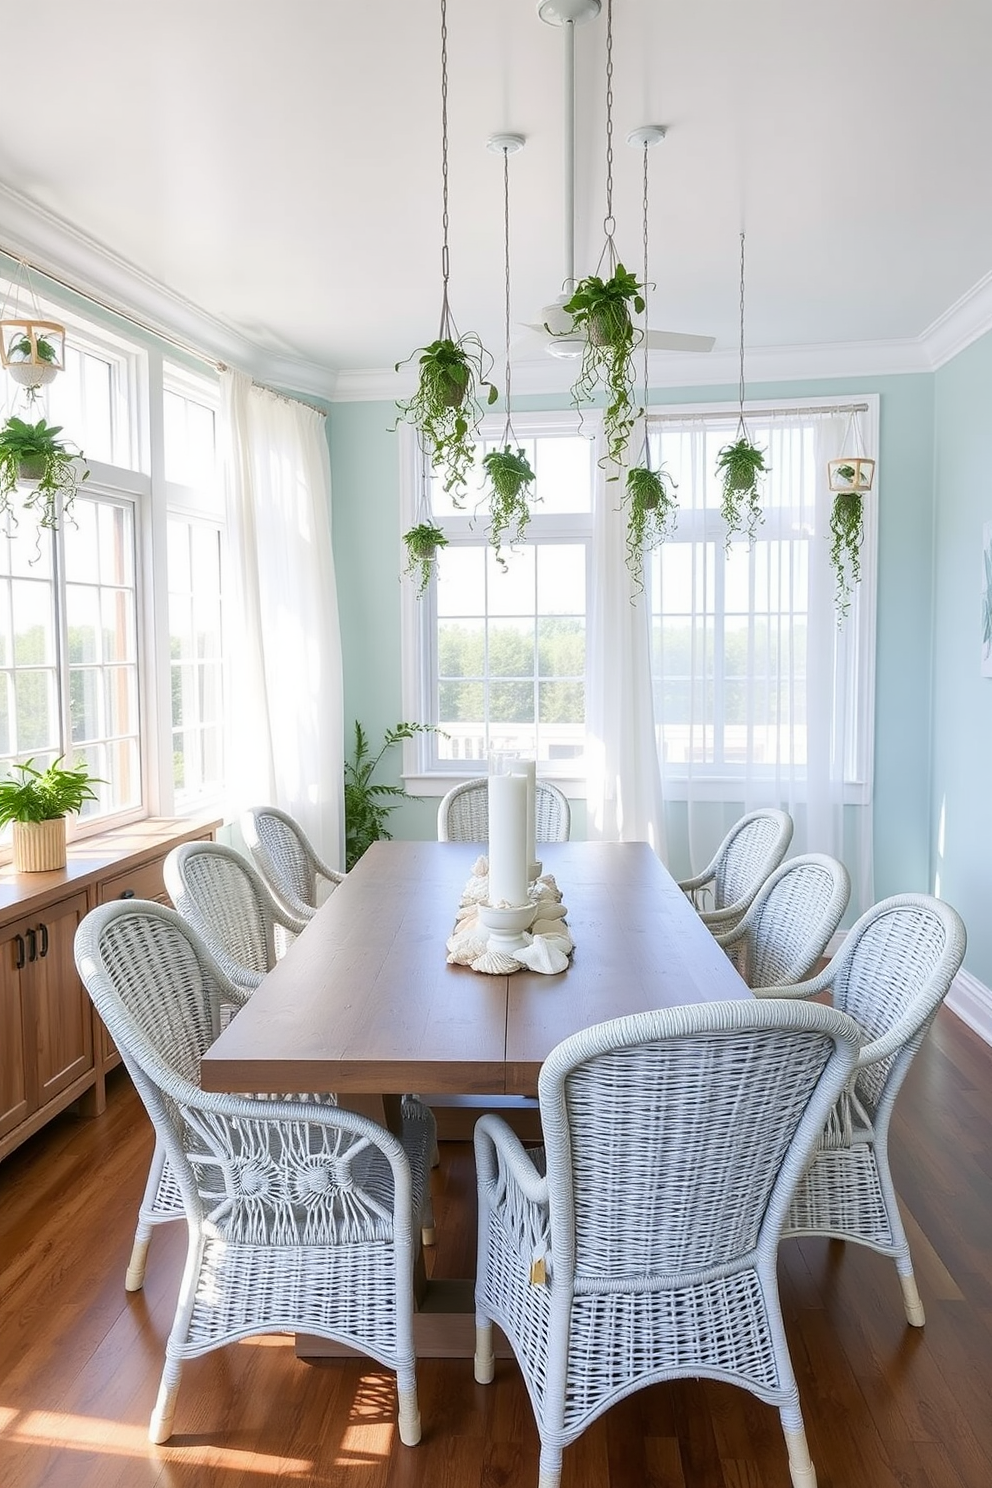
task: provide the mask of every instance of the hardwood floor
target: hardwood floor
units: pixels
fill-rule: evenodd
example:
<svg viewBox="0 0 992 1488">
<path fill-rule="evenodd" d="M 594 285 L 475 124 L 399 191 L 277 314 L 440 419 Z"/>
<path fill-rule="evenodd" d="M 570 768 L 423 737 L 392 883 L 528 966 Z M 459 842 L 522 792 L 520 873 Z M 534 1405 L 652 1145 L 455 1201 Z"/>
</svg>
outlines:
<svg viewBox="0 0 992 1488">
<path fill-rule="evenodd" d="M 161 1226 L 153 1237 L 145 1290 L 128 1296 L 122 1282 L 151 1144 L 149 1126 L 123 1072 L 111 1076 L 107 1113 L 91 1121 L 68 1111 L 0 1166 L 0 1485 L 11 1488 L 257 1488 L 278 1480 L 309 1488 L 537 1488 L 538 1442 L 529 1403 L 514 1362 L 499 1362 L 493 1386 L 475 1386 L 470 1361 L 421 1361 L 418 1368 L 424 1436 L 417 1449 L 404 1448 L 395 1436 L 393 1376 L 370 1362 L 298 1361 L 288 1338 L 252 1339 L 186 1364 L 173 1441 L 155 1448 L 145 1439 L 186 1244 L 183 1225 Z M 985 1488 L 992 1483 L 992 1267 L 992 1051 L 945 1009 L 908 1076 L 897 1107 L 891 1150 L 928 1321 L 924 1331 L 906 1327 L 893 1263 L 862 1248 L 821 1241 L 786 1242 L 780 1258 L 783 1306 L 819 1488 Z M 563 1488 L 790 1488 L 778 1412 L 731 1386 L 688 1380 L 652 1387 L 619 1404 L 564 1453 Z M 438 1243 L 431 1264 L 438 1275 L 469 1275 L 473 1264 L 474 1178 L 469 1144 L 445 1142 L 435 1184 Z"/>
</svg>

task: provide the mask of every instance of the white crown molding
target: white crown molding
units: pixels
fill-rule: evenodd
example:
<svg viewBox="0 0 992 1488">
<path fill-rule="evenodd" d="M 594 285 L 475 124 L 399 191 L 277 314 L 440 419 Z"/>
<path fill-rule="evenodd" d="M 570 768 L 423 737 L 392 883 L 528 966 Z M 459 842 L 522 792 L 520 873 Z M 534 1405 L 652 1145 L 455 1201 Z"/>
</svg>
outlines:
<svg viewBox="0 0 992 1488">
<path fill-rule="evenodd" d="M 926 329 L 920 339 L 926 345 L 933 369 L 939 368 L 992 328 L 992 271 L 969 290 Z"/>
<path fill-rule="evenodd" d="M 26 258 L 53 279 L 200 356 L 237 367 L 262 383 L 336 402 L 389 401 L 409 395 L 414 386 L 413 369 L 353 369 L 338 372 L 302 358 L 272 352 L 162 284 L 53 213 L 0 182 L 0 218 L 4 240 L 0 247 Z M 992 328 L 992 277 L 989 273 L 916 338 L 876 342 L 748 348 L 746 369 L 749 384 L 932 372 Z M 701 355 L 651 353 L 650 380 L 652 389 L 736 386 L 738 371 L 737 351 Z M 541 355 L 514 364 L 514 392 L 523 395 L 556 395 L 571 387 L 575 363 Z"/>
<path fill-rule="evenodd" d="M 24 257 L 42 273 L 117 313 L 183 346 L 188 352 L 238 368 L 261 382 L 330 400 L 334 396 L 336 373 L 302 359 L 275 354 L 259 348 L 242 334 L 163 285 L 59 217 L 0 183 L 0 218 L 3 241 L 0 246 L 15 257 Z"/>
<path fill-rule="evenodd" d="M 988 1044 L 992 1045 L 992 990 L 967 971 L 961 970 L 955 977 L 945 1001 L 946 1006 L 962 1020 Z"/>
</svg>

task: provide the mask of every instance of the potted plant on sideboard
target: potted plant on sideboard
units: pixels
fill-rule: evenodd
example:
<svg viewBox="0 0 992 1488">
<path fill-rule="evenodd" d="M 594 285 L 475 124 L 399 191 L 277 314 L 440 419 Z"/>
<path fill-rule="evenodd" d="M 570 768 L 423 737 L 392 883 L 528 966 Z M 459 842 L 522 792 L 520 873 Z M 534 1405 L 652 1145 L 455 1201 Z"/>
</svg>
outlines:
<svg viewBox="0 0 992 1488">
<path fill-rule="evenodd" d="M 63 767 L 61 756 L 43 770 L 36 768 L 33 759 L 13 764 L 7 777 L 0 781 L 0 827 L 13 823 L 13 864 L 16 872 L 50 871 L 66 866 L 66 814 L 78 812 L 86 801 L 97 799 L 93 785 L 100 782 L 81 762 L 71 769 Z"/>
</svg>

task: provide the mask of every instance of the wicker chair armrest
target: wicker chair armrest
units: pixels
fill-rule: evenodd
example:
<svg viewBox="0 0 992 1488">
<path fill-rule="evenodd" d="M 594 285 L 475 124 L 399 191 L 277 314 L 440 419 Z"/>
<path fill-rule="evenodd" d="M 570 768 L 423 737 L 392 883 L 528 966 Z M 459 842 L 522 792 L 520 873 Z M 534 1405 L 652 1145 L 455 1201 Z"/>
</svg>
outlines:
<svg viewBox="0 0 992 1488">
<path fill-rule="evenodd" d="M 791 984 L 753 988 L 754 995 L 762 999 L 799 1000 L 807 1000 L 816 989 L 811 981 L 797 984 Z"/>
<path fill-rule="evenodd" d="M 751 902 L 750 898 L 738 900 L 719 909 L 705 910 L 699 910 L 700 920 L 715 933 L 722 929 L 726 930 L 734 928 L 746 912 Z"/>
<path fill-rule="evenodd" d="M 548 1203 L 547 1178 L 539 1171 L 518 1137 L 502 1118 L 490 1114 L 480 1118 L 475 1127 L 475 1150 L 477 1171 L 480 1183 L 493 1196 L 501 1177 L 508 1184 L 512 1182 L 526 1200 L 537 1206 L 546 1207 Z"/>
<path fill-rule="evenodd" d="M 706 870 L 694 876 L 678 882 L 678 887 L 691 897 L 693 892 L 710 884 L 715 879 L 715 868 L 711 865 Z"/>
<path fill-rule="evenodd" d="M 745 919 L 741 919 L 729 928 L 723 930 L 715 929 L 713 933 L 717 944 L 729 952 L 734 946 L 746 936 L 748 927 Z M 731 960 L 736 958 L 732 955 Z"/>
</svg>

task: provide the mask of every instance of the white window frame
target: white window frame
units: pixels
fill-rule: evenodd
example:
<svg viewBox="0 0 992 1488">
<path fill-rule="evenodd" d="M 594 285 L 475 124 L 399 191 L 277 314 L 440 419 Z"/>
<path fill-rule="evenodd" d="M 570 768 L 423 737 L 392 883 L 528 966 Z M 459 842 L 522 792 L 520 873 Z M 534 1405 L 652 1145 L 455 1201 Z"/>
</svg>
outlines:
<svg viewBox="0 0 992 1488">
<path fill-rule="evenodd" d="M 415 584 L 405 577 L 401 587 L 401 654 L 403 719 L 433 723 L 437 670 L 437 613 L 434 583 L 418 600 Z M 456 783 L 486 774 L 486 761 L 447 761 L 432 766 L 431 735 L 418 735 L 403 744 L 402 780 L 410 794 L 440 798 Z M 603 483 L 594 477 L 591 484 L 591 505 L 588 514 L 542 514 L 538 505 L 532 512 L 527 534 L 530 541 L 584 543 L 586 551 L 586 616 L 588 620 L 595 507 Z M 577 415 L 573 410 L 514 413 L 514 432 L 521 438 L 578 433 L 591 438 L 593 459 L 598 457 L 601 434 L 601 415 L 596 409 Z M 406 424 L 400 425 L 400 533 L 397 538 L 400 572 L 406 566 L 407 556 L 400 536 L 418 521 L 423 455 L 414 429 Z M 475 517 L 470 509 L 445 513 L 441 521 L 451 542 L 484 543 L 487 521 L 484 508 Z M 560 767 L 541 761 L 541 775 L 554 781 L 570 798 L 583 798 L 586 790 L 586 775 L 577 773 L 571 761 L 563 761 Z M 499 439 L 504 426 L 505 415 L 485 417 L 479 427 L 479 440 Z M 588 659 L 585 692 L 588 700 Z"/>
<path fill-rule="evenodd" d="M 872 800 L 874 755 L 878 520 L 879 480 L 877 475 L 871 494 L 864 504 L 864 537 L 861 552 L 861 581 L 854 593 L 848 622 L 856 652 L 852 690 L 857 736 L 848 746 L 853 766 L 843 785 L 844 804 L 864 805 Z M 878 454 L 880 397 L 876 394 L 844 393 L 830 397 L 770 399 L 745 403 L 746 419 L 758 423 L 764 413 L 794 411 L 800 417 L 805 411 L 829 411 L 855 404 L 868 405 L 861 415 L 861 430 L 867 454 Z M 663 780 L 665 799 L 728 802 L 740 801 L 746 784 L 745 772 L 721 773 L 696 765 L 690 777 L 665 770 Z M 736 406 L 707 403 L 688 403 L 683 406 L 649 409 L 648 425 L 654 412 L 656 429 L 704 418 L 713 427 L 725 426 L 728 442 L 734 438 L 739 413 Z M 796 800 L 806 799 L 804 777 L 797 772 L 793 777 Z M 815 535 L 812 541 L 825 540 L 823 533 Z"/>
</svg>

